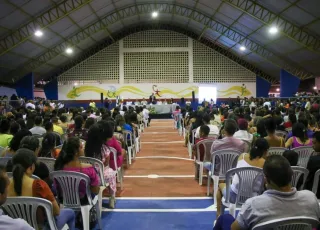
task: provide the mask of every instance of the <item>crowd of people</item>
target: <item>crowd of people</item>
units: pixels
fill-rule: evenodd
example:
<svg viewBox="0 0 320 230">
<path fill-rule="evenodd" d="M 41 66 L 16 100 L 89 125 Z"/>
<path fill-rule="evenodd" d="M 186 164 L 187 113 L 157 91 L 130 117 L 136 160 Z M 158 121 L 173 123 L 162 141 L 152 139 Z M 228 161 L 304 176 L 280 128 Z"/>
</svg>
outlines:
<svg viewBox="0 0 320 230">
<path fill-rule="evenodd" d="M 118 106 L 112 110 L 101 108 L 89 107 L 85 110 L 81 108 L 59 108 L 45 101 L 45 105 L 49 108 L 38 106 L 42 104 L 38 101 L 15 107 L 1 117 L 0 126 L 0 151 L 1 157 L 11 157 L 6 165 L 0 167 L 0 193 L 9 197 L 22 196 L 27 196 L 43 198 L 51 202 L 57 226 L 60 230 L 66 223 L 70 229 L 75 229 L 78 219 L 73 210 L 59 207 L 59 198 L 57 193 L 58 185 L 51 180 L 48 167 L 36 158 L 40 157 L 55 158 L 54 171 L 60 170 L 85 173 L 90 179 L 90 186 L 92 194 L 98 194 L 100 187 L 100 178 L 97 173 L 98 169 L 93 165 L 80 163 L 80 157 L 85 156 L 101 160 L 105 166 L 103 176 L 108 185 L 109 193 L 109 208 L 115 208 L 117 185 L 117 168 L 121 168 L 125 163 L 127 148 L 129 141 L 123 134 L 124 131 L 130 131 L 138 136 L 139 126 L 145 119 L 150 121 L 148 109 L 144 106 L 123 106 L 121 111 Z M 87 203 L 85 185 L 80 184 L 79 194 L 81 199 L 81 203 Z M 16 226 L 13 220 L 7 219 L 8 228 Z M 9 179 L 4 172 L 12 172 L 13 177 Z M 112 153 L 111 148 L 115 148 L 116 156 Z M 33 179 L 32 175 L 36 176 L 40 179 Z M 22 227 L 19 229 L 31 229 Z M 34 107 L 29 104 L 37 105 Z"/>
<path fill-rule="evenodd" d="M 217 199 L 217 221 L 215 229 L 223 229 L 227 226 L 232 229 L 248 229 L 260 222 L 290 215 L 298 215 L 304 206 L 307 210 L 309 215 L 319 219 L 320 215 L 319 207 L 316 196 L 312 193 L 291 187 L 292 171 L 290 167 L 297 165 L 298 155 L 295 151 L 289 150 L 301 146 L 312 146 L 316 152 L 311 157 L 307 166 L 309 173 L 305 186 L 306 190 L 311 190 L 314 174 L 320 167 L 320 137 L 319 124 L 320 116 L 318 99 L 307 98 L 293 99 L 287 101 L 249 98 L 238 99 L 217 106 L 213 103 L 207 103 L 201 106 L 195 111 L 188 105 L 181 109 L 178 105 L 172 116 L 181 115 L 186 132 L 185 139 L 185 147 L 195 138 L 195 143 L 205 140 L 212 140 L 211 153 L 220 150 L 231 149 L 239 152 L 237 167 L 257 167 L 263 169 L 266 179 L 266 191 L 261 195 L 248 200 L 243 207 L 236 220 L 221 212 L 222 198 L 226 196 L 226 184 L 220 183 L 218 188 Z M 103 177 L 108 184 L 109 200 L 109 207 L 114 209 L 116 201 L 117 181 L 116 177 L 117 167 L 121 167 L 126 163 L 128 140 L 123 131 L 129 131 L 138 136 L 138 126 L 144 121 L 150 122 L 149 110 L 144 106 L 126 106 L 116 107 L 111 110 L 104 108 L 98 108 L 91 102 L 89 107 L 85 110 L 81 108 L 67 108 L 61 103 L 57 104 L 48 101 L 38 100 L 11 106 L 10 112 L 3 113 L 0 123 L 0 137 L 1 157 L 11 157 L 6 166 L 0 166 L 0 203 L 5 203 L 5 197 L 28 196 L 44 198 L 52 203 L 54 216 L 59 230 L 66 224 L 73 230 L 78 221 L 73 210 L 59 207 L 58 185 L 51 180 L 48 167 L 37 159 L 39 157 L 56 158 L 54 169 L 75 172 L 82 172 L 90 177 L 90 186 L 92 194 L 99 193 L 100 180 L 95 166 L 88 164 L 81 163 L 80 158 L 84 156 L 101 160 L 105 166 Z M 230 202 L 234 200 L 239 191 L 237 187 L 240 179 L 235 177 L 232 182 L 230 196 Z M 284 147 L 288 149 L 280 156 L 268 156 L 269 147 Z M 201 159 L 206 170 L 212 170 L 211 159 L 202 152 Z M 23 222 L 17 222 L 5 216 L 8 228 L 16 223 L 23 225 Z M 81 203 L 85 203 L 85 188 L 80 186 L 79 194 L 82 199 Z M 213 174 L 219 173 L 220 162 L 216 160 Z M 269 210 L 263 210 L 254 200 L 264 203 L 263 207 Z M 278 199 L 282 199 L 287 206 L 280 207 Z M 12 172 L 13 177 L 9 179 L 5 172 Z M 112 155 L 111 147 L 116 150 L 116 155 Z M 261 181 L 255 186 L 260 187 L 265 181 Z M 290 207 L 290 202 L 299 208 Z M 35 179 L 30 176 L 34 175 L 41 179 Z M 196 157 L 195 148 L 192 155 Z M 320 188 L 317 195 L 320 199 Z M 290 212 L 285 212 L 289 206 Z M 275 211 L 273 205 L 278 208 Z"/>
<path fill-rule="evenodd" d="M 212 140 L 209 156 L 204 152 L 204 148 L 199 147 L 200 159 L 197 159 L 197 150 L 193 145 L 192 156 L 197 160 L 202 161 L 205 169 L 211 171 L 215 175 L 219 175 L 220 167 L 219 158 L 215 158 L 215 166 L 211 165 L 213 153 L 220 150 L 233 150 L 239 153 L 236 168 L 247 167 L 255 167 L 263 169 L 266 179 L 257 181 L 253 189 L 257 196 L 262 185 L 265 191 L 262 195 L 251 198 L 244 204 L 236 220 L 229 214 L 225 215 L 221 214 L 222 198 L 226 196 L 226 183 L 219 183 L 217 195 L 217 209 L 215 229 L 250 229 L 255 225 L 270 220 L 301 215 L 301 211 L 316 219 L 320 219 L 320 211 L 317 198 L 320 198 L 320 188 L 316 195 L 311 192 L 314 179 L 315 172 L 320 169 L 320 159 L 319 100 L 315 98 L 304 98 L 281 101 L 277 100 L 272 102 L 268 99 L 238 99 L 227 105 L 223 103 L 220 107 L 207 103 L 199 107 L 197 111 L 193 111 L 192 108 L 176 108 L 177 114 L 181 114 L 186 133 L 185 138 L 185 147 L 190 143 L 200 143 L 204 140 Z M 290 166 L 298 166 L 298 153 L 293 150 L 302 146 L 309 146 L 313 148 L 314 152 L 306 166 L 309 172 L 304 188 L 300 177 L 297 189 L 291 186 L 293 172 Z M 229 197 L 230 202 L 234 203 L 238 193 L 239 178 L 234 176 L 231 184 Z M 272 147 L 282 147 L 288 149 L 280 155 L 268 156 L 268 150 Z"/>
</svg>

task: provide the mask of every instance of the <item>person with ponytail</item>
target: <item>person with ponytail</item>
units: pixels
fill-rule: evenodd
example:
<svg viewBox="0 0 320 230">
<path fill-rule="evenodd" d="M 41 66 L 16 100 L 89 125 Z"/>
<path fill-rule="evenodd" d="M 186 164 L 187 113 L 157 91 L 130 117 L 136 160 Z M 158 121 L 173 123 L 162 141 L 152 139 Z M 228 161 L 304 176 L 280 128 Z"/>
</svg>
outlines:
<svg viewBox="0 0 320 230">
<path fill-rule="evenodd" d="M 292 137 L 289 138 L 285 144 L 285 147 L 288 148 L 295 148 L 303 146 L 312 146 L 312 139 L 309 139 L 308 135 L 307 134 L 307 128 L 304 124 L 299 122 L 299 123 L 294 124 L 292 130 Z"/>
<path fill-rule="evenodd" d="M 10 179 L 10 184 L 8 190 L 8 196 L 11 197 L 21 196 L 36 197 L 46 199 L 52 203 L 53 210 L 53 214 L 55 218 L 58 229 L 62 229 L 66 223 L 68 225 L 70 230 L 75 230 L 75 214 L 73 210 L 69 209 L 60 209 L 60 208 L 52 192 L 46 182 L 40 179 L 34 179 L 30 177 L 34 172 L 37 159 L 33 151 L 24 148 L 18 150 L 12 159 L 13 168 L 12 172 L 14 177 Z"/>
<path fill-rule="evenodd" d="M 109 207 L 114 209 L 115 205 L 116 181 L 116 173 L 113 169 L 109 167 L 109 163 L 111 152 L 108 146 L 106 145 L 107 141 L 113 137 L 113 132 L 114 128 L 111 124 L 104 120 L 102 120 L 90 127 L 88 133 L 88 137 L 85 148 L 85 156 L 87 157 L 96 158 L 100 160 L 104 163 L 105 168 L 104 169 L 104 176 L 105 180 L 109 183 L 110 194 L 111 194 L 109 201 Z"/>
<path fill-rule="evenodd" d="M 95 194 L 99 194 L 99 189 L 100 181 L 96 169 L 90 164 L 85 164 L 80 162 L 79 157 L 84 155 L 84 147 L 82 143 L 78 137 L 70 137 L 64 144 L 62 148 L 61 152 L 59 156 L 55 161 L 54 170 L 56 171 L 61 170 L 75 172 L 79 172 L 87 175 L 90 179 L 91 192 Z M 81 182 L 79 190 L 80 198 L 85 198 L 86 191 L 85 184 Z"/>
<path fill-rule="evenodd" d="M 244 153 L 239 156 L 238 161 L 236 168 L 247 167 L 254 167 L 263 168 L 264 163 L 267 156 L 268 148 L 269 150 L 269 145 L 266 139 L 262 138 L 260 138 L 255 141 L 255 145 L 252 148 L 249 154 L 248 153 Z M 216 218 L 218 219 L 219 215 L 221 214 L 222 198 L 226 196 L 226 184 L 224 183 L 220 183 L 219 186 L 219 190 L 217 194 L 217 211 Z M 235 202 L 238 193 L 239 179 L 237 175 L 236 174 L 233 178 L 231 186 L 230 195 L 230 202 L 233 203 Z M 254 186 L 254 190 L 256 191 L 260 191 L 262 180 Z"/>
<path fill-rule="evenodd" d="M 59 155 L 59 151 L 55 149 L 56 143 L 56 135 L 52 133 L 46 133 L 43 138 L 41 146 L 43 146 L 42 147 L 39 153 L 39 157 L 55 158 Z"/>
</svg>

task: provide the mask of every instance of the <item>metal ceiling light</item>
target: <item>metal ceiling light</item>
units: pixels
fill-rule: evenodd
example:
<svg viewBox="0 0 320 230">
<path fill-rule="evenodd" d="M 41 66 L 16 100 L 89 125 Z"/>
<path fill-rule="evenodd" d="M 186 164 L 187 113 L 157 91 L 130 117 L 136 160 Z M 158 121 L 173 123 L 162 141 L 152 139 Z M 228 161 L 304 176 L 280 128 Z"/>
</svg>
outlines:
<svg viewBox="0 0 320 230">
<path fill-rule="evenodd" d="M 270 35 L 271 34 L 275 34 L 278 33 L 278 28 L 274 26 L 272 26 L 269 30 Z"/>
<path fill-rule="evenodd" d="M 34 34 L 34 35 L 38 37 L 42 37 L 43 36 L 43 32 L 40 30 L 36 30 Z"/>
<path fill-rule="evenodd" d="M 314 86 L 313 89 L 316 90 L 317 90 L 317 86 Z"/>
<path fill-rule="evenodd" d="M 241 47 L 239 48 L 241 51 L 245 51 L 247 49 L 243 46 L 239 46 Z"/>
<path fill-rule="evenodd" d="M 158 11 L 157 13 L 156 11 L 152 13 L 152 17 L 155 18 L 158 16 Z"/>
<path fill-rule="evenodd" d="M 275 90 L 278 92 L 281 90 L 278 88 Z"/>
<path fill-rule="evenodd" d="M 67 48 L 66 51 L 67 54 L 69 54 L 73 53 L 73 50 L 71 48 Z"/>
</svg>

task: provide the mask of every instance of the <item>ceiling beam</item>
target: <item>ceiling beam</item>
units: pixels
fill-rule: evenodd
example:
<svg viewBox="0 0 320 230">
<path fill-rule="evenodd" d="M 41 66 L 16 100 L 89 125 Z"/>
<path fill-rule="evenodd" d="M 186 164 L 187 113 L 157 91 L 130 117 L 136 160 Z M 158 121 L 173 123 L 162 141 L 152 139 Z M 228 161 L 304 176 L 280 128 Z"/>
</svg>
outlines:
<svg viewBox="0 0 320 230">
<path fill-rule="evenodd" d="M 12 32 L 5 37 L 0 40 L 0 56 L 8 52 L 30 38 L 32 36 L 34 36 L 34 32 L 38 29 L 44 29 L 53 24 L 73 12 L 79 9 L 85 5 L 91 2 L 93 0 L 67 0 L 60 3 L 55 6 L 51 8 L 47 11 L 38 16 L 36 16 L 33 20 L 28 22 L 22 26 Z"/>
<path fill-rule="evenodd" d="M 204 25 L 228 38 L 237 43 L 241 42 L 247 49 L 259 55 L 273 64 L 281 68 L 285 68 L 289 72 L 302 79 L 313 76 L 313 74 L 300 67 L 295 63 L 280 57 L 276 54 L 268 50 L 258 43 L 251 40 L 244 35 L 238 32 L 202 13 L 191 8 L 177 4 L 161 3 L 156 4 L 152 3 L 143 3 L 136 5 L 136 4 L 119 9 L 118 10 L 107 15 L 100 20 L 91 24 L 76 34 L 68 38 L 66 42 L 62 42 L 48 51 L 35 58 L 35 60 L 29 62 L 25 65 L 15 71 L 8 74 L 16 77 L 30 71 L 46 63 L 63 52 L 67 45 L 75 46 L 83 40 L 87 39 L 89 34 L 93 34 L 105 29 L 106 27 L 126 18 L 142 14 L 150 14 L 156 10 L 160 13 L 173 14 L 193 20 Z M 274 61 L 274 59 L 282 61 L 279 63 Z M 287 63 L 289 64 L 283 65 L 281 63 Z"/>
<path fill-rule="evenodd" d="M 242 11 L 258 20 L 266 25 L 270 26 L 274 25 L 278 27 L 279 31 L 289 38 L 305 47 L 310 50 L 316 52 L 320 52 L 320 41 L 319 37 L 311 34 L 300 27 L 288 21 L 279 15 L 276 14 L 259 4 L 250 0 L 222 0 L 226 3 Z"/>
</svg>

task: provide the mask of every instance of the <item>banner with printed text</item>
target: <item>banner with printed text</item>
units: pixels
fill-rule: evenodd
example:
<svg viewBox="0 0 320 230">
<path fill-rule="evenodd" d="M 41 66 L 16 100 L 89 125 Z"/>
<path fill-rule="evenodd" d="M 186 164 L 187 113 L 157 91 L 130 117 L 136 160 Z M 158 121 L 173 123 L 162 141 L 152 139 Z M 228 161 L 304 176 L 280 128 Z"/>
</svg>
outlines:
<svg viewBox="0 0 320 230">
<path fill-rule="evenodd" d="M 207 84 L 185 83 L 148 84 L 100 84 L 96 84 L 70 85 L 59 85 L 58 92 L 59 100 L 99 100 L 102 92 L 104 98 L 114 99 L 118 96 L 124 99 L 147 99 L 153 92 L 157 99 L 183 98 L 192 98 L 192 91 L 195 91 L 195 96 L 197 99 L 199 92 L 199 87 L 215 87 L 217 90 L 217 98 L 225 98 L 247 97 L 256 96 L 256 83 L 223 83 Z"/>
</svg>

